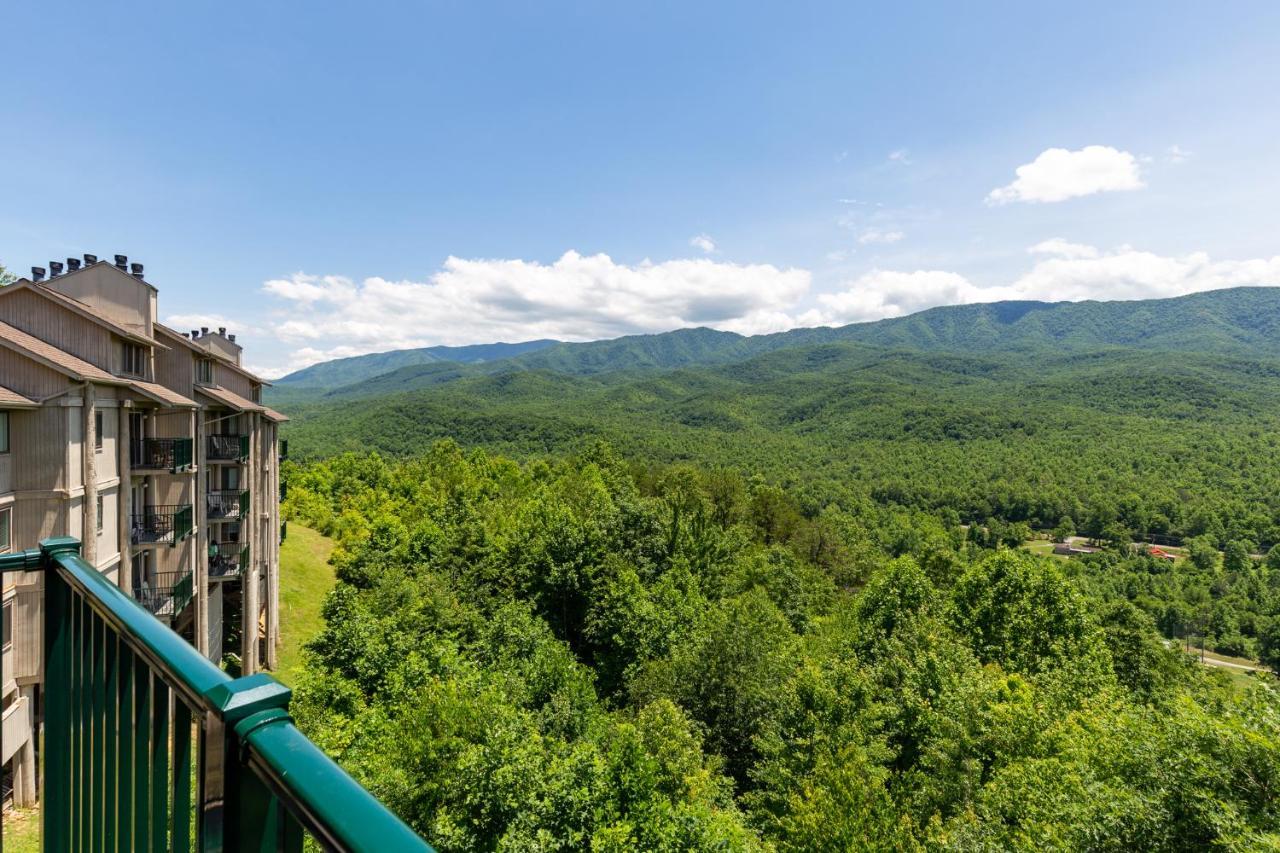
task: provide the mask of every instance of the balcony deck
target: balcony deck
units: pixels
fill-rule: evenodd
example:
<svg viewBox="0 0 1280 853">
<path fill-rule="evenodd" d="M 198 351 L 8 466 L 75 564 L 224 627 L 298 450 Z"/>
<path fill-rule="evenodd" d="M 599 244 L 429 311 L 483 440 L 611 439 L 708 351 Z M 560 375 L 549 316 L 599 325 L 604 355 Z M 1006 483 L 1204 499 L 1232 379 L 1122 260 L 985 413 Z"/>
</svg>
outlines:
<svg viewBox="0 0 1280 853">
<path fill-rule="evenodd" d="M 44 575 L 44 681 L 61 689 L 46 691 L 42 791 L 43 843 L 47 850 L 276 850 L 301 853 L 306 837 L 323 849 L 350 851 L 431 851 L 430 847 L 301 733 L 288 715 L 291 692 L 265 673 L 232 679 L 81 558 L 77 539 L 63 538 L 42 541 L 40 548 L 0 556 L 0 571 L 41 571 Z"/>
</svg>

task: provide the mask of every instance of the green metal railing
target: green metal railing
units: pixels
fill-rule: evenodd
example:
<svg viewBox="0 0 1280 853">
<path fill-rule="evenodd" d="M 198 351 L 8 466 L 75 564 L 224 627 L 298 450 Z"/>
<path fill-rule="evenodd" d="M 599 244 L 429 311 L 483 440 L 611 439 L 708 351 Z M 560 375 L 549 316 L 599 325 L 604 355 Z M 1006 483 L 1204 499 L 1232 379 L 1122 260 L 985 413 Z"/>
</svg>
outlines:
<svg viewBox="0 0 1280 853">
<path fill-rule="evenodd" d="M 240 461 L 247 460 L 249 456 L 249 436 L 234 434 L 216 434 L 208 436 L 206 455 L 208 459 L 216 461 Z"/>
<path fill-rule="evenodd" d="M 249 492 L 245 490 L 220 490 L 207 493 L 207 515 L 210 520 L 222 520 L 247 518 L 249 510 Z"/>
<path fill-rule="evenodd" d="M 40 548 L 0 557 L 0 571 L 43 570 L 45 578 L 44 631 L 45 695 L 43 802 L 43 842 L 46 850 L 301 851 L 305 834 L 327 849 L 359 851 L 430 851 L 430 847 L 298 731 L 287 714 L 291 692 L 265 673 L 232 679 L 80 558 L 78 540 L 63 538 L 42 541 Z"/>
<path fill-rule="evenodd" d="M 131 545 L 166 544 L 172 546 L 183 540 L 193 532 L 193 510 L 190 504 L 184 505 L 159 505 L 146 507 L 143 512 L 131 514 L 130 531 Z"/>
<path fill-rule="evenodd" d="M 216 580 L 238 577 L 249 562 L 249 546 L 245 544 L 228 542 L 211 545 L 209 559 L 209 576 L 211 580 Z"/>
<path fill-rule="evenodd" d="M 166 470 L 172 473 L 189 470 L 193 463 L 193 440 L 189 438 L 144 438 L 132 440 L 130 447 L 130 466 L 136 470 Z"/>
<path fill-rule="evenodd" d="M 158 617 L 176 618 L 193 599 L 193 573 L 188 569 L 183 571 L 157 573 L 148 578 L 140 579 L 142 583 L 137 583 L 132 591 L 133 598 L 149 612 Z"/>
</svg>

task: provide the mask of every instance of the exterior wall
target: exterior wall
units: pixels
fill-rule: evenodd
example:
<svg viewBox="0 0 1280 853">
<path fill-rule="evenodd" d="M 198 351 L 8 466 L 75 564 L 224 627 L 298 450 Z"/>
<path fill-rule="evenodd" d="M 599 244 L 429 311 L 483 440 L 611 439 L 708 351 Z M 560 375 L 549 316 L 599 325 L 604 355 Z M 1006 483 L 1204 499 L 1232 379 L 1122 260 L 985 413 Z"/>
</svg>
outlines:
<svg viewBox="0 0 1280 853">
<path fill-rule="evenodd" d="M 120 359 L 118 338 L 107 329 L 93 322 L 64 306 L 24 288 L 15 291 L 0 298 L 0 320 L 103 369 L 112 370 L 118 369 Z"/>
<path fill-rule="evenodd" d="M 247 399 L 253 399 L 252 383 L 246 376 L 220 363 L 215 365 L 215 383 Z"/>
<path fill-rule="evenodd" d="M 241 363 L 242 347 L 215 332 L 211 332 L 194 340 L 197 345 L 209 351 L 228 359 L 238 365 Z"/>
<path fill-rule="evenodd" d="M 38 401 L 66 391 L 71 381 L 63 375 L 8 348 L 0 347 L 0 373 L 6 386 L 19 393 Z"/>
<path fill-rule="evenodd" d="M 145 336 L 151 336 L 155 313 L 155 290 L 126 272 L 120 271 L 108 262 L 102 262 L 77 272 L 47 280 L 46 285 L 87 305 L 103 317 Z"/>
<path fill-rule="evenodd" d="M 194 356 L 190 351 L 175 343 L 170 350 L 158 350 L 155 359 L 155 381 L 189 398 L 194 395 Z"/>
<path fill-rule="evenodd" d="M 11 468 L 13 487 L 17 492 L 63 490 L 70 488 L 68 465 L 69 455 L 68 444 L 72 439 L 70 432 L 70 411 L 79 414 L 79 408 L 64 408 L 64 400 L 58 400 L 40 409 L 10 413 Z"/>
</svg>

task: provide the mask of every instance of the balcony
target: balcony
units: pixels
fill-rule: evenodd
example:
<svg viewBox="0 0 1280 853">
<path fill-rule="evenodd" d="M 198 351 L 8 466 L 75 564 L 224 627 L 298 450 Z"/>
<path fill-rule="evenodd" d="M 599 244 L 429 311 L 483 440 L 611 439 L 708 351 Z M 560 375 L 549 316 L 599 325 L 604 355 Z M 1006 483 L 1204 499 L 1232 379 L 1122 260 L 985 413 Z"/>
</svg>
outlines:
<svg viewBox="0 0 1280 853">
<path fill-rule="evenodd" d="M 288 715 L 291 692 L 265 673 L 232 679 L 82 559 L 77 539 L 63 538 L 42 541 L 40 548 L 0 556 L 0 572 L 39 571 L 44 575 L 44 684 L 59 686 L 44 693 L 43 760 L 44 767 L 43 844 L 45 850 L 103 849 L 140 850 L 302 850 L 305 842 L 319 849 L 420 851 L 430 853 L 431 848 L 301 733 Z"/>
<path fill-rule="evenodd" d="M 237 520 L 248 516 L 249 506 L 249 492 L 244 490 L 220 490 L 207 493 L 207 517 L 211 521 Z"/>
<path fill-rule="evenodd" d="M 233 580 L 240 577 L 243 570 L 249 563 L 249 548 L 247 544 L 231 542 L 213 544 L 210 549 L 209 560 L 209 581 Z"/>
<path fill-rule="evenodd" d="M 189 438 L 143 438 L 130 441 L 130 464 L 132 469 L 141 471 L 158 470 L 176 473 L 190 469 L 193 462 L 193 440 Z"/>
<path fill-rule="evenodd" d="M 181 613 L 191 601 L 193 596 L 193 573 L 189 570 L 184 571 L 158 573 L 143 581 L 141 585 L 133 590 L 134 599 L 151 614 L 160 618 L 172 619 Z"/>
<path fill-rule="evenodd" d="M 191 535 L 193 531 L 193 513 L 191 505 L 159 505 L 148 507 L 142 512 L 131 514 L 130 540 L 132 544 L 142 546 L 166 544 L 172 546 Z"/>
<path fill-rule="evenodd" d="M 280 439 L 278 443 L 279 451 L 279 460 L 282 461 L 288 459 L 288 439 Z"/>
<path fill-rule="evenodd" d="M 247 461 L 249 454 L 249 435 L 219 434 L 208 436 L 206 456 L 209 461 L 229 462 L 242 462 Z"/>
</svg>

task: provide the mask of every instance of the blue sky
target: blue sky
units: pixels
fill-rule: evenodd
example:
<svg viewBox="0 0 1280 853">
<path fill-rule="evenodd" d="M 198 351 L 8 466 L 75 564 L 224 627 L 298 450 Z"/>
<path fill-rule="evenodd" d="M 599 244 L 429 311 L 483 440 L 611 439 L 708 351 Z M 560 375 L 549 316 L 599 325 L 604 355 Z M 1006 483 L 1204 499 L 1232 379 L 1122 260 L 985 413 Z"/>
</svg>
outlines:
<svg viewBox="0 0 1280 853">
<path fill-rule="evenodd" d="M 554 337 L 580 340 L 702 324 L 745 332 L 891 317 L 933 305 L 1004 298 L 1140 298 L 1239 284 L 1280 284 L 1280 4 L 1082 3 L 1035 10 L 1030 4 L 458 3 L 271 4 L 19 4 L 6 12 L 7 48 L 0 93 L 7 130 L 0 139 L 0 260 L 17 272 L 65 255 L 130 253 L 161 290 L 161 317 L 179 325 L 227 325 L 244 336 L 249 363 L 272 375 L 325 357 L 417 345 Z"/>
</svg>

